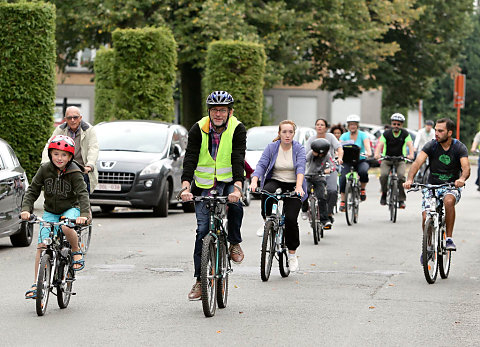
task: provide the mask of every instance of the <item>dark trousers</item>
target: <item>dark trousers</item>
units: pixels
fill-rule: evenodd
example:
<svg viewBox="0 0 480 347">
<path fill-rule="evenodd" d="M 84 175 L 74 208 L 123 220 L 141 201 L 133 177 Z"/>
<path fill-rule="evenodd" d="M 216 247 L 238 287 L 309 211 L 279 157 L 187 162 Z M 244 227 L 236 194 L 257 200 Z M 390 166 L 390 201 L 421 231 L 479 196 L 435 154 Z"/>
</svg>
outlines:
<svg viewBox="0 0 480 347">
<path fill-rule="evenodd" d="M 90 182 L 88 174 L 83 174 L 84 180 L 87 186 L 87 190 L 90 196 L 91 191 L 90 193 Z"/>
<path fill-rule="evenodd" d="M 477 177 L 477 178 L 475 182 L 476 185 L 480 186 L 480 155 L 478 161 Z"/>
<path fill-rule="evenodd" d="M 320 212 L 320 221 L 323 223 L 329 220 L 328 215 L 329 214 L 327 201 L 326 180 L 307 180 L 308 186 L 308 193 L 310 193 L 312 185 L 314 187 L 314 191 L 317 198 L 318 203 Z M 302 207 L 303 212 L 308 212 L 308 199 L 303 202 Z"/>
<path fill-rule="evenodd" d="M 297 249 L 300 244 L 298 220 L 298 215 L 302 205 L 301 199 L 295 198 L 288 198 L 284 200 L 283 209 L 285 213 L 285 228 L 284 232 L 286 245 L 288 249 L 293 251 Z M 296 183 L 287 183 L 271 179 L 266 181 L 263 188 L 269 192 L 274 193 L 278 188 L 282 188 L 282 192 L 289 191 L 294 191 Z M 274 200 L 275 199 L 269 198 L 262 194 L 261 205 L 261 214 L 264 219 L 271 214 L 271 211 Z"/>
<path fill-rule="evenodd" d="M 365 183 L 367 183 L 369 179 L 368 178 L 368 174 L 369 164 L 365 160 L 361 160 L 356 164 L 355 168 L 359 175 L 360 181 L 360 182 Z M 351 164 L 348 164 L 344 163 L 343 166 L 341 173 L 340 180 L 340 192 L 343 193 L 345 192 L 346 180 L 346 176 L 350 171 Z"/>
<path fill-rule="evenodd" d="M 197 222 L 196 238 L 193 259 L 194 257 L 194 275 L 200 281 L 201 269 L 201 257 L 203 242 L 203 238 L 209 233 L 209 212 L 204 202 L 197 202 L 195 205 L 195 210 Z M 227 220 L 228 242 L 234 245 L 242 242 L 241 233 L 240 231 L 243 218 L 243 208 L 241 202 L 236 203 L 228 203 L 227 208 Z M 226 184 L 222 182 L 217 182 L 216 190 L 222 195 L 226 196 L 234 191 L 234 187 L 233 183 L 229 184 Z M 201 195 L 205 196 L 209 194 L 209 189 L 201 190 Z"/>
</svg>

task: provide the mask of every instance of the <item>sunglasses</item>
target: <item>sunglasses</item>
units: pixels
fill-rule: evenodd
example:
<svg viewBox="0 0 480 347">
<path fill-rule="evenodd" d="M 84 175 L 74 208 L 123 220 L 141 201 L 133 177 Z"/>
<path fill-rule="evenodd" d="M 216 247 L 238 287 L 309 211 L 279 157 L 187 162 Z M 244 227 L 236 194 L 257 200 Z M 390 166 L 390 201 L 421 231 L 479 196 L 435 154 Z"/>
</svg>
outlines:
<svg viewBox="0 0 480 347">
<path fill-rule="evenodd" d="M 67 116 L 69 117 L 64 117 L 68 120 L 73 120 L 71 119 L 76 120 L 80 118 L 80 116 Z"/>
</svg>

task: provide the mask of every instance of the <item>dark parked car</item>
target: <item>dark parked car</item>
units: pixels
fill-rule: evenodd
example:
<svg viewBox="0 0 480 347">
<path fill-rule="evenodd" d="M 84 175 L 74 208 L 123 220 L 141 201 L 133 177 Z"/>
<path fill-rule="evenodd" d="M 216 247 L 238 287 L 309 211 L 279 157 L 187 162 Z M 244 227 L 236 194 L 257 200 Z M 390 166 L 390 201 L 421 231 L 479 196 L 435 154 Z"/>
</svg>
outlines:
<svg viewBox="0 0 480 347">
<path fill-rule="evenodd" d="M 28 185 L 27 177 L 24 170 L 21 166 L 17 157 L 14 151 L 6 141 L 0 139 L 0 237 L 4 237 L 9 236 L 13 246 L 23 247 L 31 245 L 33 234 L 33 224 L 21 223 L 19 216 L 24 195 Z"/>
<path fill-rule="evenodd" d="M 95 126 L 100 149 L 97 165 L 99 176 L 99 183 L 91 195 L 90 200 L 92 206 L 100 206 L 103 212 L 108 212 L 113 210 L 115 206 L 126 206 L 145 209 L 152 208 L 155 215 L 161 217 L 166 217 L 170 206 L 179 204 L 175 197 L 181 189 L 181 177 L 188 133 L 184 127 L 179 125 L 155 121 L 130 120 L 124 121 L 103 122 Z M 183 209 L 187 212 L 193 212 L 193 204 L 185 204 Z"/>
</svg>

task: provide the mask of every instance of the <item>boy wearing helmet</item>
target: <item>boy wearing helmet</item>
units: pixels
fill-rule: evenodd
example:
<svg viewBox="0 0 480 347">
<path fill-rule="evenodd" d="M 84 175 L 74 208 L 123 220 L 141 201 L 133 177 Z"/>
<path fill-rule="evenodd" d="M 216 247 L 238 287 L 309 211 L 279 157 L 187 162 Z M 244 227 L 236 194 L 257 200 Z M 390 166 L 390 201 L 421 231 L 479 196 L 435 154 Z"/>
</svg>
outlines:
<svg viewBox="0 0 480 347">
<path fill-rule="evenodd" d="M 240 245 L 242 241 L 240 229 L 243 217 L 243 209 L 240 200 L 242 196 L 242 185 L 244 180 L 246 141 L 246 128 L 233 114 L 234 99 L 227 91 L 214 91 L 208 96 L 206 101 L 208 115 L 193 125 L 189 132 L 188 141 L 183 167 L 181 201 L 188 201 L 193 199 L 193 195 L 208 195 L 211 189 L 216 189 L 220 194 L 228 195 L 228 240 L 230 244 L 229 250 L 232 261 L 237 264 L 243 261 L 244 255 Z M 188 295 L 189 300 L 201 300 L 200 272 L 202 244 L 204 236 L 208 234 L 209 224 L 209 218 L 203 203 L 195 203 L 197 223 L 195 249 L 193 254 L 196 282 Z"/>
<path fill-rule="evenodd" d="M 405 156 L 409 159 L 413 160 L 414 156 L 414 150 L 411 137 L 408 131 L 402 128 L 406 117 L 399 113 L 394 113 L 391 117 L 391 128 L 383 133 L 377 146 L 375 152 L 375 159 L 380 159 L 382 151 L 383 156 Z M 406 195 L 403 186 L 405 179 L 406 164 L 403 160 L 395 163 L 388 160 L 383 160 L 380 166 L 380 180 L 382 193 L 380 203 L 382 205 L 386 205 L 386 201 L 388 177 L 393 165 L 396 165 L 399 181 L 398 179 L 399 199 L 399 208 L 404 209 L 405 205 Z M 407 153 L 407 146 L 408 148 L 408 156 Z"/>
<path fill-rule="evenodd" d="M 320 215 L 320 221 L 322 224 L 324 229 L 328 230 L 332 228 L 332 223 L 329 217 L 327 201 L 327 191 L 326 187 L 327 183 L 325 177 L 318 177 L 317 174 L 329 174 L 335 170 L 335 165 L 331 156 L 329 153 L 330 149 L 330 145 L 329 141 L 323 138 L 317 138 L 311 142 L 310 149 L 306 155 L 307 170 L 306 171 L 307 181 L 309 192 L 313 184 L 314 190 L 319 203 Z M 308 212 L 308 202 L 306 199 L 302 205 L 302 212 Z"/>
<path fill-rule="evenodd" d="M 41 165 L 28 188 L 24 198 L 21 215 L 22 220 L 28 220 L 34 208 L 34 203 L 39 196 L 43 187 L 45 201 L 43 219 L 49 222 L 58 222 L 62 216 L 71 219 L 76 219 L 76 224 L 85 224 L 90 216 L 90 206 L 87 189 L 82 173 L 83 169 L 72 159 L 75 152 L 75 143 L 73 139 L 67 136 L 57 135 L 51 138 L 48 144 L 48 154 L 50 161 Z M 62 225 L 63 231 L 73 251 L 73 266 L 75 271 L 83 270 L 85 264 L 78 242 L 77 233 L 72 229 Z M 40 225 L 40 229 L 35 260 L 35 279 L 31 289 L 25 293 L 25 299 L 35 299 L 37 294 L 36 282 L 39 262 L 42 251 L 45 247 L 43 240 L 49 236 L 49 229 Z"/>
</svg>

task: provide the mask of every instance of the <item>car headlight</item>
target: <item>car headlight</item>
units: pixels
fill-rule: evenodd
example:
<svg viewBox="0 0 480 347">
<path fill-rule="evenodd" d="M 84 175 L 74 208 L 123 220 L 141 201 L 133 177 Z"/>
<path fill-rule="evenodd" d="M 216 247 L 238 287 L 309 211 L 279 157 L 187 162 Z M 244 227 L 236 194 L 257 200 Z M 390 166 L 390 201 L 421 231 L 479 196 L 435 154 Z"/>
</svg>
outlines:
<svg viewBox="0 0 480 347">
<path fill-rule="evenodd" d="M 152 163 L 146 167 L 141 171 L 140 176 L 156 174 L 159 174 L 161 170 L 162 166 L 160 163 Z"/>
</svg>

